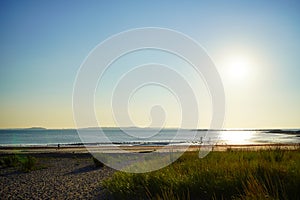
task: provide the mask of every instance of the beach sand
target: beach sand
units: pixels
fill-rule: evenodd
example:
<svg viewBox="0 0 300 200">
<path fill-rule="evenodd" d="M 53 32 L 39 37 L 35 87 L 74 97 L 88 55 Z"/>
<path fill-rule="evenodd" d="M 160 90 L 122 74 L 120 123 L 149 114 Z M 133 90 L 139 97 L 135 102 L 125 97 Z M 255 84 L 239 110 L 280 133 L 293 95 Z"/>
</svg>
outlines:
<svg viewBox="0 0 300 200">
<path fill-rule="evenodd" d="M 122 146 L 91 146 L 87 149 L 86 147 L 82 146 L 63 146 L 59 148 L 54 146 L 50 147 L 40 146 L 18 147 L 6 147 L 4 146 L 0 147 L 0 155 L 5 154 L 31 154 L 52 153 L 60 155 L 61 154 L 79 154 L 92 152 L 113 153 L 129 152 L 133 152 L 137 153 L 141 152 L 164 151 L 162 152 L 177 151 L 181 150 L 186 151 L 198 151 L 202 148 L 207 146 L 203 145 L 188 145 L 190 146 L 180 145 L 161 146 L 141 145 L 134 145 L 128 146 L 124 145 Z M 213 151 L 225 151 L 229 149 L 244 150 L 250 150 L 271 149 L 277 148 L 286 149 L 290 149 L 290 150 L 299 148 L 300 144 L 258 144 L 236 145 L 228 145 L 217 145 L 211 146 Z"/>
<path fill-rule="evenodd" d="M 108 198 L 101 184 L 104 179 L 111 177 L 115 170 L 106 166 L 99 168 L 95 168 L 91 155 L 85 147 L 63 147 L 59 148 L 51 147 L 2 147 L 0 150 L 0 157 L 10 154 L 15 154 L 23 156 L 31 155 L 37 158 L 38 164 L 42 168 L 26 173 L 22 172 L 17 168 L 12 167 L 0 169 L 0 195 L 1 199 L 106 199 Z M 286 149 L 294 149 L 299 148 L 299 145 L 283 145 L 276 144 L 272 145 L 218 145 L 214 146 L 213 151 L 240 150 L 253 150 L 279 148 Z M 125 146 L 121 148 L 126 151 L 143 153 L 147 152 L 158 151 L 159 147 L 155 146 Z M 107 147 L 95 147 L 95 151 L 100 149 L 112 153 L 118 153 L 116 149 L 111 148 Z M 201 148 L 198 146 L 192 146 L 187 150 L 192 151 L 197 151 Z M 171 151 L 182 149 L 182 146 L 178 147 L 174 146 Z M 166 148 L 166 151 L 171 150 Z"/>
<path fill-rule="evenodd" d="M 108 167 L 97 168 L 95 167 L 90 154 L 83 153 L 79 154 L 71 153 L 35 153 L 33 156 L 37 158 L 39 165 L 43 166 L 42 169 L 38 169 L 27 173 L 21 172 L 16 168 L 13 167 L 0 169 L 0 195 L 1 199 L 105 199 L 105 193 L 101 185 L 102 181 L 113 174 L 114 170 Z"/>
</svg>

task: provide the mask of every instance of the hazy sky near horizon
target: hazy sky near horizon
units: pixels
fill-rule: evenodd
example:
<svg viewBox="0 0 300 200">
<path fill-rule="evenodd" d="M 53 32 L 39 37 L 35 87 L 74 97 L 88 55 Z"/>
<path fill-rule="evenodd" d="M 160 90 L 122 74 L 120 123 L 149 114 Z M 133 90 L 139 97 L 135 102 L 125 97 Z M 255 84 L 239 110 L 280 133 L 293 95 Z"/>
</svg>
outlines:
<svg viewBox="0 0 300 200">
<path fill-rule="evenodd" d="M 190 36 L 203 46 L 215 63 L 223 81 L 226 98 L 226 113 L 225 128 L 300 128 L 300 4 L 296 1 L 263 1 L 259 0 L 249 1 L 137 1 L 16 1 L 0 1 L 0 25 L 1 29 L 0 42 L 0 128 L 8 128 L 40 126 L 50 128 L 63 128 L 74 127 L 72 108 L 72 98 L 73 86 L 79 67 L 90 51 L 98 44 L 110 36 L 129 29 L 144 27 L 159 27 L 173 29 Z M 103 124 L 110 127 L 115 125 L 107 108 L 100 104 L 95 106 L 104 119 Z M 132 113 L 134 119 L 138 120 L 138 126 L 148 123 L 144 111 Z M 167 126 L 177 126 L 178 120 L 176 116 L 168 119 Z M 164 91 L 157 91 L 152 94 L 162 93 L 162 99 L 172 105 L 174 98 L 164 97 Z M 138 110 L 143 107 L 142 97 L 136 95 L 139 103 L 134 109 Z M 203 127 L 209 127 L 209 120 L 204 119 Z M 174 110 L 174 115 L 178 115 L 177 109 L 170 106 L 170 110 Z M 150 94 L 153 88 L 149 88 L 143 92 Z M 160 101 L 158 97 L 152 101 Z"/>
</svg>

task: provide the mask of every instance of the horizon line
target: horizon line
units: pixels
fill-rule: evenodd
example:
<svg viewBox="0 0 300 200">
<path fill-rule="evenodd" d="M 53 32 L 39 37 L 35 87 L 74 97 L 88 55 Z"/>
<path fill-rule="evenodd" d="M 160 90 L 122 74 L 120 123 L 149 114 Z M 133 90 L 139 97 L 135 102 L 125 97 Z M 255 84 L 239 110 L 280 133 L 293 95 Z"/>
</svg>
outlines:
<svg viewBox="0 0 300 200">
<path fill-rule="evenodd" d="M 120 129 L 125 128 L 148 129 L 178 129 L 197 130 L 245 130 L 243 131 L 250 130 L 300 130 L 300 127 L 275 127 L 269 128 L 271 127 L 257 128 L 193 128 L 173 127 L 162 127 L 164 128 L 158 127 L 148 127 L 128 126 L 123 126 L 125 127 L 119 126 L 107 126 L 99 127 L 101 126 L 95 127 L 82 127 L 78 128 L 74 127 L 65 127 L 53 128 L 37 126 L 34 126 L 30 127 L 6 127 L 0 128 L 0 130 L 24 130 L 28 129 L 37 130 L 68 130 L 87 129 L 97 129 L 102 128 L 100 129 L 114 128 L 118 128 Z"/>
</svg>

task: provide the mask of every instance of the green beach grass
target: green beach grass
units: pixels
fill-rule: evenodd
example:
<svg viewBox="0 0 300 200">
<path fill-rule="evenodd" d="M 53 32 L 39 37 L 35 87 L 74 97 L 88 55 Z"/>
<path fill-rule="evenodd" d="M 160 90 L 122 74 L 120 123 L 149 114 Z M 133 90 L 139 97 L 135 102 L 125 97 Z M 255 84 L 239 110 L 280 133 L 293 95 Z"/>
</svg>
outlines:
<svg viewBox="0 0 300 200">
<path fill-rule="evenodd" d="M 116 172 L 112 178 L 105 180 L 103 184 L 112 197 L 116 199 L 300 199 L 300 150 L 283 150 L 278 148 L 271 150 L 247 151 L 229 150 L 225 152 L 212 152 L 203 159 L 198 159 L 198 152 L 187 152 L 175 162 L 169 166 L 160 170 L 148 173 L 136 174 L 121 172 Z"/>
<path fill-rule="evenodd" d="M 37 160 L 35 157 L 31 156 L 18 155 L 12 154 L 14 155 L 3 156 L 5 157 L 0 158 L 0 166 L 4 168 L 9 167 L 15 167 L 19 168 L 19 171 L 25 172 L 29 172 L 35 170 L 44 168 L 42 167 L 44 166 L 37 165 Z"/>
</svg>

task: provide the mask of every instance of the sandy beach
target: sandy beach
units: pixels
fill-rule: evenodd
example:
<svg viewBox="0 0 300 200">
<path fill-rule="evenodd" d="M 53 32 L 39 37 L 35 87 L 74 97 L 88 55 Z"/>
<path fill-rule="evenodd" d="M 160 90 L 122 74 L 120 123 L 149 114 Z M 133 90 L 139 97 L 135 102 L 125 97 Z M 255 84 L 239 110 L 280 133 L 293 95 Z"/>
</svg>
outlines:
<svg viewBox="0 0 300 200">
<path fill-rule="evenodd" d="M 38 163 L 42 168 L 27 173 L 21 172 L 17 169 L 12 167 L 8 168 L 0 168 L 0 193 L 1 199 L 106 199 L 104 191 L 102 189 L 101 184 L 102 180 L 112 175 L 114 170 L 108 167 L 97 168 L 95 167 L 90 154 L 84 153 L 79 154 L 77 153 L 63 153 L 36 153 L 32 154 L 38 161 Z"/>
<path fill-rule="evenodd" d="M 191 151 L 198 151 L 202 148 L 207 146 L 205 145 L 191 145 L 187 146 L 183 145 L 156 146 L 146 145 L 131 145 L 125 146 L 127 145 L 119 146 L 90 146 L 87 148 L 81 145 L 79 146 L 63 146 L 59 148 L 55 146 L 39 146 L 17 147 L 12 147 L 4 146 L 0 147 L 0 155 L 5 154 L 12 154 L 16 153 L 27 154 L 50 153 L 54 153 L 59 155 L 62 154 L 79 154 L 92 152 L 115 153 L 119 153 L 123 151 L 130 152 L 138 153 L 148 151 L 148 152 L 157 151 L 168 151 L 172 150 L 174 151 L 178 150 L 178 151 L 182 150 Z M 273 149 L 275 148 L 290 149 L 297 149 L 300 144 L 258 144 L 236 145 L 226 145 L 215 145 L 211 146 L 213 151 L 225 151 L 231 149 L 242 150 L 240 149 L 247 150 Z"/>
<path fill-rule="evenodd" d="M 53 147 L 2 147 L 0 150 L 0 157 L 13 154 L 26 156 L 30 155 L 35 157 L 40 168 L 26 173 L 21 171 L 15 167 L 9 167 L 7 168 L 1 167 L 0 172 L 0 195 L 2 199 L 105 199 L 109 198 L 106 194 L 101 184 L 104 179 L 111 177 L 115 170 L 105 166 L 99 168 L 95 167 L 91 155 L 85 147 L 63 147 L 59 148 Z M 238 149 L 249 150 L 254 150 L 275 148 L 290 149 L 296 149 L 298 145 L 283 145 L 272 145 L 220 145 L 214 146 L 213 151 L 222 151 Z M 143 153 L 148 152 L 157 151 L 158 146 L 125 146 L 121 148 L 126 151 Z M 187 150 L 192 151 L 198 151 L 200 146 L 192 146 Z M 107 152 L 111 152 L 114 148 L 103 147 Z"/>
</svg>

